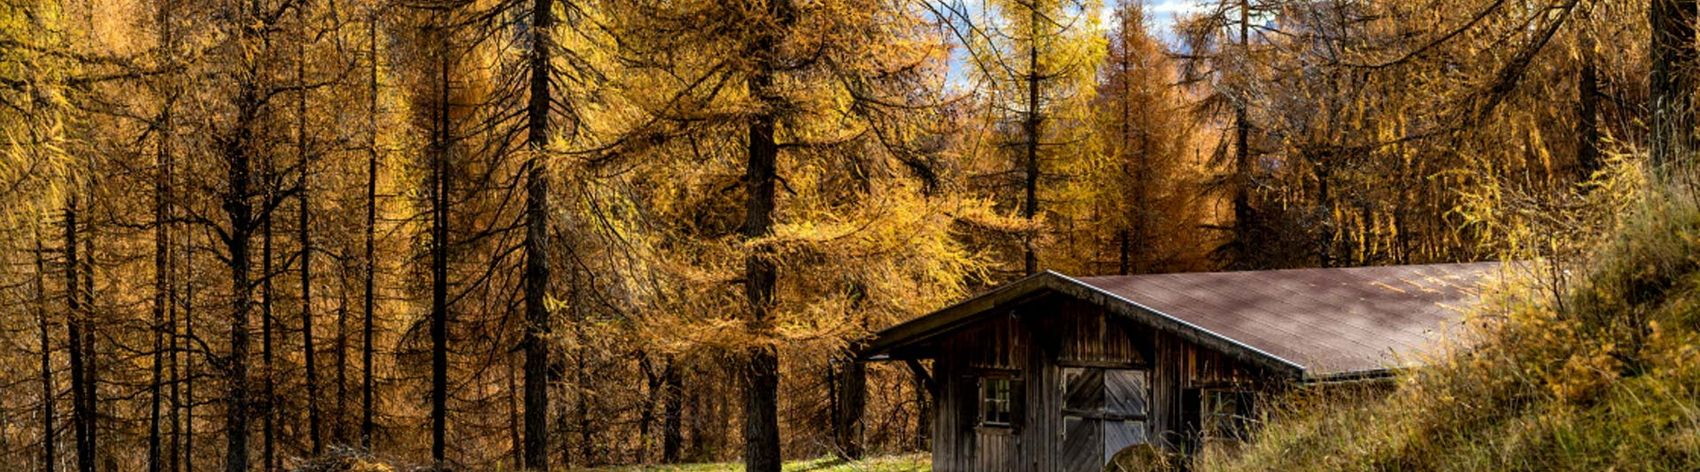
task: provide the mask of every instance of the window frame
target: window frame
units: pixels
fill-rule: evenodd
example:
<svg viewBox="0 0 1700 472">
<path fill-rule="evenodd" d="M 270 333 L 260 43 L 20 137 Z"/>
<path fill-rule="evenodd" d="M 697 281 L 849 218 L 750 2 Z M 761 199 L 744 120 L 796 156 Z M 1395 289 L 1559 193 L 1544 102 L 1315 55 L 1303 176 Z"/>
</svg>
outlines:
<svg viewBox="0 0 1700 472">
<path fill-rule="evenodd" d="M 1021 409 L 1018 403 L 1019 394 L 1016 390 L 1022 386 L 1019 377 L 1012 372 L 998 371 L 981 372 L 977 377 L 976 412 L 976 427 L 999 430 L 1013 430 L 1017 427 L 1018 419 Z M 992 418 L 993 411 L 988 408 L 993 405 L 1002 405 L 1001 420 Z M 992 398 L 994 384 L 1000 384 L 1004 387 L 1001 398 Z"/>
</svg>

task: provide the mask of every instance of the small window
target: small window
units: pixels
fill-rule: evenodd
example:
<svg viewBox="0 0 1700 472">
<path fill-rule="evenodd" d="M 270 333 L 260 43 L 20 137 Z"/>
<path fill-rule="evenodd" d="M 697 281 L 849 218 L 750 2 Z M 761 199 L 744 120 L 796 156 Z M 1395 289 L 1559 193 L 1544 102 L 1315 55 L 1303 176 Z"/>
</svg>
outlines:
<svg viewBox="0 0 1700 472">
<path fill-rule="evenodd" d="M 983 377 L 981 381 L 980 409 L 982 426 L 1009 427 L 1013 418 L 1012 391 L 1012 382 L 1010 378 L 1004 377 Z"/>
<path fill-rule="evenodd" d="M 1250 392 L 1237 390 L 1205 390 L 1203 394 L 1204 410 L 1204 433 L 1208 439 L 1217 440 L 1242 441 L 1248 438 L 1256 422 L 1253 410 L 1254 397 Z"/>
</svg>

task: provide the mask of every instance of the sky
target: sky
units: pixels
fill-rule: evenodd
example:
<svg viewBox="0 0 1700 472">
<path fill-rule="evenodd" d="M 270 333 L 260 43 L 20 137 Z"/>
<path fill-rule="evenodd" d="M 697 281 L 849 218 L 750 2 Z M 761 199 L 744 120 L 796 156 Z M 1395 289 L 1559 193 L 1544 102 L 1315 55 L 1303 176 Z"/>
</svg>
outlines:
<svg viewBox="0 0 1700 472">
<path fill-rule="evenodd" d="M 1200 11 L 1204 8 L 1203 4 L 1204 0 L 1147 0 L 1146 5 L 1147 26 L 1154 32 L 1166 38 L 1173 38 L 1172 27 L 1177 17 L 1186 14 Z M 1105 7 L 1103 11 L 1108 25 L 1111 13 L 1111 9 Z"/>
<path fill-rule="evenodd" d="M 1173 28 L 1177 19 L 1187 14 L 1202 11 L 1209 0 L 1143 0 L 1145 5 L 1146 25 L 1148 31 L 1164 43 L 1174 47 L 1178 41 Z M 950 69 L 947 73 L 948 81 L 954 85 L 965 85 L 966 81 L 963 60 L 958 49 L 957 57 L 953 57 L 950 63 Z M 1114 5 L 1117 0 L 1085 0 L 1100 2 L 1100 24 L 1107 28 L 1114 24 Z M 960 0 L 970 11 L 970 15 L 978 18 L 983 11 L 984 0 Z"/>
</svg>

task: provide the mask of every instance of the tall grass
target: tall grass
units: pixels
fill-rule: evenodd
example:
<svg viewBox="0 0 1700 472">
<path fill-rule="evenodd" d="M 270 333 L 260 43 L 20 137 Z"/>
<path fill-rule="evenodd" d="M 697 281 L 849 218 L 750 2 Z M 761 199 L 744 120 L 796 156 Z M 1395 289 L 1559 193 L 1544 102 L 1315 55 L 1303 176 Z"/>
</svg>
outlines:
<svg viewBox="0 0 1700 472">
<path fill-rule="evenodd" d="M 1693 190 L 1643 191 L 1595 221 L 1600 226 L 1575 233 L 1598 235 L 1586 241 L 1590 248 L 1574 259 L 1546 258 L 1512 267 L 1513 276 L 1484 295 L 1484 302 L 1467 315 L 1467 328 L 1453 348 L 1436 355 L 1426 368 L 1404 373 L 1393 388 L 1315 388 L 1291 394 L 1271 416 L 1255 442 L 1233 453 L 1205 451 L 1195 464 L 1203 470 L 1700 470 L 1700 208 Z M 1563 242 L 1523 241 L 1526 247 L 1555 247 Z"/>
</svg>

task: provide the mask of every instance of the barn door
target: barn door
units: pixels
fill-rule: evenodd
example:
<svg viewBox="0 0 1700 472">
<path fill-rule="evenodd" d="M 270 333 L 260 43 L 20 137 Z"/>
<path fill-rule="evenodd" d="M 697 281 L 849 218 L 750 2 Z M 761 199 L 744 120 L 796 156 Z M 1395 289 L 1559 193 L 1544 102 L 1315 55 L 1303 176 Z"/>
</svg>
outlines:
<svg viewBox="0 0 1700 472">
<path fill-rule="evenodd" d="M 1100 471 L 1113 455 L 1129 445 L 1146 443 L 1146 424 L 1148 384 L 1148 370 L 1089 367 L 1064 367 L 1062 379 L 1062 407 L 1063 437 L 1060 460 L 1063 471 Z"/>
</svg>

